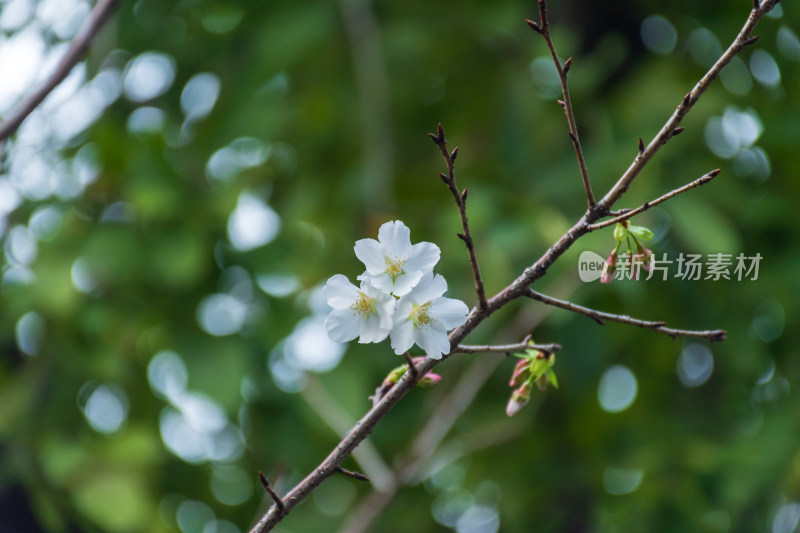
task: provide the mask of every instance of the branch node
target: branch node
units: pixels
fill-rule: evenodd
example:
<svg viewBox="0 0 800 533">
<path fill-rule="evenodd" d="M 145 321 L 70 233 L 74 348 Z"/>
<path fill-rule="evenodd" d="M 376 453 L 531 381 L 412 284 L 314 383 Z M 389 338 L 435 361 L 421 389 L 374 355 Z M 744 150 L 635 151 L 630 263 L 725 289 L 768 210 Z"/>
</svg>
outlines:
<svg viewBox="0 0 800 533">
<path fill-rule="evenodd" d="M 759 0 L 753 0 L 753 9 L 757 11 L 760 7 L 760 4 Z"/>
<path fill-rule="evenodd" d="M 534 21 L 529 19 L 525 19 L 525 21 L 529 26 L 529 27 L 535 31 L 540 34 L 542 33 L 542 30 L 538 23 Z"/>
<path fill-rule="evenodd" d="M 285 506 L 282 500 L 272 488 L 269 483 L 268 479 L 262 471 L 258 472 L 259 479 L 265 492 L 269 494 L 273 501 L 277 509 L 282 512 L 284 510 Z"/>
<path fill-rule="evenodd" d="M 470 239 L 462 233 L 457 233 L 457 236 L 467 244 L 467 246 L 471 246 L 471 239 Z"/>
<path fill-rule="evenodd" d="M 756 35 L 749 38 L 742 42 L 742 46 L 743 48 L 749 46 L 753 44 L 758 40 L 760 36 Z"/>
<path fill-rule="evenodd" d="M 403 355 L 407 363 L 409 371 L 413 378 L 416 380 L 418 376 L 418 372 L 416 367 L 408 351 L 406 351 Z"/>
</svg>

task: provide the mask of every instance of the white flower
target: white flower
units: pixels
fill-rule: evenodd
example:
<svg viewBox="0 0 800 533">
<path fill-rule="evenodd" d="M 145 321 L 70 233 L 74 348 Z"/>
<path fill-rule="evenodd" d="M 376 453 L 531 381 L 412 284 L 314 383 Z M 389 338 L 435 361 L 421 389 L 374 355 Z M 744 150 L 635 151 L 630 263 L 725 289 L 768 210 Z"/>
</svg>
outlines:
<svg viewBox="0 0 800 533">
<path fill-rule="evenodd" d="M 414 343 L 423 349 L 430 358 L 441 359 L 442 355 L 450 352 L 450 342 L 446 332 L 465 323 L 468 309 L 463 301 L 442 297 L 447 289 L 447 283 L 441 275 L 426 273 L 409 293 L 398 300 L 395 311 L 395 324 L 391 332 L 391 344 L 396 354 L 402 354 L 411 348 Z"/>
<path fill-rule="evenodd" d="M 385 339 L 393 326 L 392 317 L 396 300 L 392 296 L 382 292 L 373 287 L 368 280 L 363 280 L 360 289 L 353 285 L 344 275 L 338 274 L 333 276 L 327 281 L 323 291 L 329 304 L 333 309 L 325 319 L 324 326 L 328 335 L 333 341 L 342 343 L 347 342 L 359 337 L 359 343 L 379 342 Z"/>
<path fill-rule="evenodd" d="M 398 296 L 406 295 L 419 281 L 425 273 L 432 271 L 440 256 L 440 250 L 435 244 L 424 242 L 412 245 L 410 239 L 410 229 L 400 221 L 390 221 L 380 227 L 377 241 L 373 239 L 362 239 L 356 242 L 354 248 L 356 255 L 366 266 L 366 272 L 357 278 L 361 280 L 368 279 L 374 287 L 388 293 Z"/>
</svg>

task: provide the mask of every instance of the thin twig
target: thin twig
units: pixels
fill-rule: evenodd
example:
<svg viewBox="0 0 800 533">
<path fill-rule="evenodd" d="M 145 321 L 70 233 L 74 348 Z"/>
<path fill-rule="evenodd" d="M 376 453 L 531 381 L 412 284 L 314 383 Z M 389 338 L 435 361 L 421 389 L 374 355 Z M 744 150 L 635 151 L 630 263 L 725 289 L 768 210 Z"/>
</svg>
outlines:
<svg viewBox="0 0 800 533">
<path fill-rule="evenodd" d="M 406 360 L 409 371 L 413 376 L 415 380 L 418 376 L 418 374 L 416 366 L 413 361 L 408 351 L 406 351 L 403 355 L 404 359 Z"/>
<path fill-rule="evenodd" d="M 457 353 L 473 354 L 482 353 L 494 353 L 507 354 L 520 352 L 530 349 L 538 350 L 550 354 L 560 350 L 562 345 L 556 343 L 546 344 L 533 344 L 526 342 L 503 345 L 465 345 L 459 344 L 452 353 Z"/>
<path fill-rule="evenodd" d="M 558 73 L 561 86 L 563 100 L 559 100 L 566 116 L 569 128 L 569 136 L 573 144 L 580 171 L 582 181 L 586 196 L 589 209 L 594 210 L 596 202 L 590 182 L 583 152 L 581 146 L 569 90 L 567 76 L 572 61 L 572 57 L 562 64 L 556 51 L 551 35 L 547 9 L 546 0 L 539 0 L 540 23 L 535 26 L 526 21 L 536 31 L 541 34 L 547 45 Z"/>
<path fill-rule="evenodd" d="M 691 337 L 704 338 L 712 342 L 724 340 L 727 334 L 725 330 L 680 330 L 666 327 L 664 321 L 649 321 L 633 318 L 627 315 L 618 315 L 592 309 L 564 300 L 551 297 L 529 289 L 525 295 L 530 298 L 549 305 L 590 317 L 602 326 L 606 320 L 649 329 L 663 333 L 673 338 L 680 337 Z"/>
<path fill-rule="evenodd" d="M 89 18 L 72 42 L 54 71 L 35 92 L 22 102 L 0 126 L 0 142 L 4 141 L 16 131 L 23 122 L 45 99 L 67 76 L 84 55 L 93 39 L 111 15 L 121 0 L 99 0 L 92 11 Z M 12 75 L 10 72 L 3 75 Z"/>
<path fill-rule="evenodd" d="M 369 482 L 371 480 L 366 476 L 358 472 L 347 470 L 340 466 L 335 468 L 335 471 L 353 479 Z"/>
<path fill-rule="evenodd" d="M 269 483 L 267 478 L 263 472 L 259 471 L 258 475 L 263 488 L 270 496 L 275 504 L 276 508 L 280 511 L 283 511 L 285 506 L 282 500 L 272 488 Z"/>
<path fill-rule="evenodd" d="M 478 307 L 486 310 L 487 302 L 484 287 L 476 255 L 466 212 L 467 188 L 459 191 L 456 181 L 454 169 L 454 163 L 458 153 L 458 147 L 454 148 L 452 152 L 448 151 L 446 138 L 441 122 L 437 128 L 437 134 L 428 134 L 439 148 L 445 160 L 448 174 L 439 174 L 451 192 L 457 205 L 461 219 L 463 232 L 457 235 L 464 241 L 467 248 L 473 274 L 478 301 Z"/>
<path fill-rule="evenodd" d="M 766 0 L 759 7 L 752 10 L 747 20 L 737 36 L 723 54 L 694 87 L 691 91 L 685 95 L 671 116 L 643 151 L 638 154 L 630 166 L 609 191 L 597 204 L 600 211 L 609 210 L 627 189 L 645 166 L 661 147 L 682 130 L 677 131 L 680 123 L 728 63 L 747 46 L 756 41 L 750 36 L 758 22 L 777 4 L 779 0 Z"/>
<path fill-rule="evenodd" d="M 701 177 L 679 188 L 673 190 L 650 202 L 646 202 L 638 208 L 628 210 L 609 220 L 593 224 L 587 226 L 588 231 L 594 231 L 605 227 L 610 226 L 628 219 L 676 196 L 684 192 L 704 184 L 710 181 L 720 173 L 720 169 L 716 169 L 707 173 Z"/>
</svg>

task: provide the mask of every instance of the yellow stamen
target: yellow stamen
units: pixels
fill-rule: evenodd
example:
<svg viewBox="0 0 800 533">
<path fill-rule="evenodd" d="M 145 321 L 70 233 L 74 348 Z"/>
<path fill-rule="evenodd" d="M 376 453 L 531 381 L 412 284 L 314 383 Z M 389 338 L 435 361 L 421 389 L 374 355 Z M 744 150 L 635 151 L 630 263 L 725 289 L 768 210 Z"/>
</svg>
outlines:
<svg viewBox="0 0 800 533">
<path fill-rule="evenodd" d="M 428 311 L 428 307 L 426 303 L 426 305 L 418 306 L 414 305 L 411 313 L 410 317 L 413 323 L 416 328 L 423 328 L 436 321 L 433 317 L 429 315 Z"/>
<path fill-rule="evenodd" d="M 366 319 L 374 313 L 376 312 L 376 308 L 375 299 L 368 296 L 362 292 L 358 290 L 358 299 L 349 307 L 360 315 L 362 319 Z"/>
<path fill-rule="evenodd" d="M 386 255 L 385 260 L 386 268 L 385 273 L 389 274 L 394 281 L 400 275 L 404 273 L 404 261 L 395 256 L 390 256 Z"/>
</svg>

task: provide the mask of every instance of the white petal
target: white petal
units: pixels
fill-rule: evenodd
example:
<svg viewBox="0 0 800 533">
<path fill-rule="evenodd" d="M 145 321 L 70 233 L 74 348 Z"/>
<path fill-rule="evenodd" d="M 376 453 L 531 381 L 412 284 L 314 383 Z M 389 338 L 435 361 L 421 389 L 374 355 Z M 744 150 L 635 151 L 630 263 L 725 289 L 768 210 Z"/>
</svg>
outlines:
<svg viewBox="0 0 800 533">
<path fill-rule="evenodd" d="M 359 336 L 362 322 L 356 313 L 349 309 L 332 310 L 326 318 L 324 324 L 325 329 L 330 339 L 336 342 L 344 343 L 352 340 Z"/>
<path fill-rule="evenodd" d="M 349 281 L 347 277 L 341 274 L 337 274 L 328 279 L 324 287 L 323 292 L 327 300 L 328 305 L 335 309 L 346 309 L 355 302 L 358 297 L 358 289 Z"/>
<path fill-rule="evenodd" d="M 406 271 L 412 271 L 417 270 L 424 273 L 431 272 L 433 268 L 439 261 L 441 253 L 439 247 L 432 243 L 426 242 L 422 242 L 412 246 L 411 256 L 406 261 L 404 266 Z"/>
<path fill-rule="evenodd" d="M 402 296 L 411 292 L 413 288 L 417 285 L 423 274 L 421 271 L 413 271 L 409 272 L 406 272 L 398 276 L 394 281 L 392 293 L 398 296 Z"/>
<path fill-rule="evenodd" d="M 402 260 L 408 258 L 411 253 L 412 248 L 410 238 L 410 230 L 402 221 L 391 221 L 384 224 L 380 227 L 378 237 L 380 242 L 385 248 L 385 252 Z"/>
<path fill-rule="evenodd" d="M 399 299 L 395 305 L 394 318 L 394 322 L 397 323 L 409 319 L 413 308 L 413 302 L 410 297 L 406 296 Z"/>
<path fill-rule="evenodd" d="M 396 300 L 391 296 L 380 293 L 376 298 L 376 308 L 380 321 L 380 327 L 387 330 L 387 333 L 393 327 L 394 319 L 394 313 L 396 302 Z"/>
<path fill-rule="evenodd" d="M 381 244 L 377 241 L 373 239 L 362 239 L 355 242 L 354 249 L 357 258 L 365 264 L 367 271 L 371 274 L 377 274 L 383 272 L 386 268 L 385 260 Z"/>
<path fill-rule="evenodd" d="M 429 312 L 431 316 L 441 323 L 448 330 L 458 327 L 464 324 L 469 310 L 465 303 L 459 300 L 450 298 L 440 297 L 431 301 Z"/>
<path fill-rule="evenodd" d="M 363 344 L 372 342 L 376 343 L 384 340 L 388 335 L 390 330 L 387 328 L 381 328 L 380 317 L 374 313 L 362 322 L 361 334 L 358 342 Z"/>
<path fill-rule="evenodd" d="M 393 291 L 394 287 L 394 283 L 391 277 L 387 273 L 374 274 L 365 273 L 357 278 L 362 281 L 367 281 L 380 293 L 387 295 Z"/>
<path fill-rule="evenodd" d="M 450 352 L 450 342 L 446 333 L 439 324 L 433 323 L 424 328 L 414 328 L 413 333 L 414 340 L 426 353 L 430 357 L 436 359 L 441 359 L 443 354 Z"/>
<path fill-rule="evenodd" d="M 414 328 L 412 322 L 406 319 L 395 324 L 395 325 L 390 334 L 391 340 L 391 345 L 395 352 L 397 354 L 401 355 L 412 347 L 414 343 L 413 336 Z"/>
<path fill-rule="evenodd" d="M 440 297 L 447 291 L 447 284 L 443 276 L 436 274 L 428 273 L 423 275 L 413 290 L 411 296 L 415 303 L 421 305 L 431 301 L 436 298 Z"/>
</svg>

